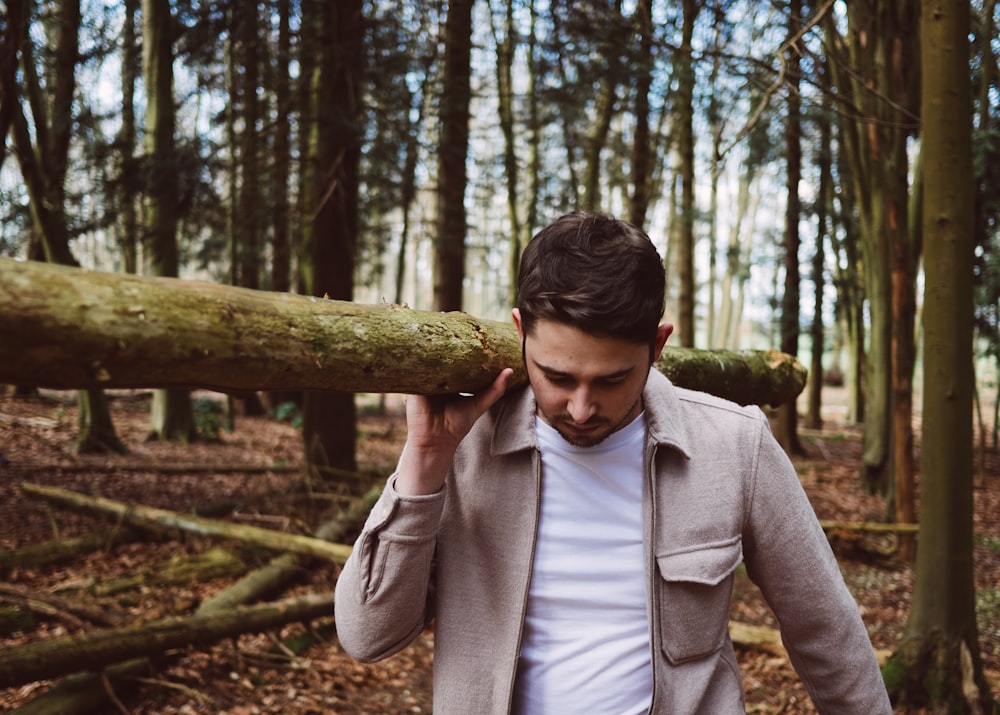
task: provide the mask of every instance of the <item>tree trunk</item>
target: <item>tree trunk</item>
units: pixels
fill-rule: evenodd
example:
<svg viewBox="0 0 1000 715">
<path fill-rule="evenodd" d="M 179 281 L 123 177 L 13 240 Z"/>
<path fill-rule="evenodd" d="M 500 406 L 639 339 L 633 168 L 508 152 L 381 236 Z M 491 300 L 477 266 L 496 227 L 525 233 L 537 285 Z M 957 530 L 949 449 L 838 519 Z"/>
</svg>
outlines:
<svg viewBox="0 0 1000 715">
<path fill-rule="evenodd" d="M 416 311 L 389 305 L 368 305 L 246 289 L 206 282 L 105 273 L 0 258 L 0 335 L 0 383 L 36 384 L 54 388 L 184 386 L 226 391 L 292 389 L 439 394 L 476 391 L 486 386 L 504 365 L 517 368 L 517 380 L 524 380 L 519 342 L 512 324 L 478 320 L 465 314 Z M 805 385 L 805 370 L 793 359 L 775 352 L 697 350 L 668 347 L 658 365 L 679 385 L 718 394 L 742 403 L 775 404 L 792 399 Z"/>
<path fill-rule="evenodd" d="M 136 34 L 136 16 L 139 6 L 139 0 L 126 0 L 124 4 L 124 22 L 122 34 L 121 65 L 121 81 L 122 99 L 121 126 L 117 135 L 117 149 L 120 154 L 120 164 L 116 190 L 119 216 L 117 221 L 118 243 L 121 248 L 123 268 L 126 273 L 136 273 L 138 269 L 138 257 L 137 248 L 138 234 L 137 189 L 141 184 L 138 161 L 135 155 L 137 133 L 136 128 L 134 100 L 137 72 L 140 62 L 140 49 Z"/>
<path fill-rule="evenodd" d="M 694 216 L 696 210 L 694 152 L 695 139 L 693 131 L 694 96 L 694 74 L 692 41 L 695 23 L 701 8 L 700 0 L 683 0 L 683 24 L 681 45 L 676 57 L 676 70 L 678 78 L 677 141 L 679 155 L 681 184 L 681 197 L 679 211 L 679 230 L 674 234 L 677 238 L 677 264 L 679 282 L 677 330 L 681 347 L 694 347 L 695 343 Z"/>
<path fill-rule="evenodd" d="M 158 654 L 175 648 L 208 645 L 223 639 L 247 633 L 266 631 L 296 622 L 332 616 L 333 593 L 319 593 L 279 602 L 238 607 L 224 612 L 180 617 L 172 617 L 125 627 L 54 638 L 0 651 L 0 684 L 5 688 L 55 677 L 83 670 L 89 670 L 139 656 Z"/>
<path fill-rule="evenodd" d="M 513 66 L 515 53 L 518 46 L 518 35 L 514 19 L 514 0 L 504 0 L 503 28 L 499 32 L 496 26 L 496 18 L 492 19 L 497 58 L 496 67 L 499 119 L 504 141 L 503 157 L 510 242 L 508 287 L 509 304 L 517 305 L 517 276 L 522 248 L 523 224 L 518 200 L 519 176 L 515 130 L 515 93 L 513 87 Z"/>
<path fill-rule="evenodd" d="M 288 194 L 290 167 L 290 118 L 292 102 L 289 71 L 291 60 L 290 0 L 277 0 L 278 37 L 275 72 L 275 106 L 274 151 L 271 191 L 274 202 L 271 243 L 272 259 L 270 276 L 271 290 L 287 293 L 291 288 L 291 242 L 289 221 L 290 215 Z"/>
<path fill-rule="evenodd" d="M 81 19 L 79 1 L 60 4 L 51 19 L 55 41 L 52 56 L 44 58 L 51 67 L 45 78 L 46 93 L 42 89 L 29 43 L 25 38 L 22 63 L 25 90 L 32 106 L 41 115 L 32 117 L 35 134 L 34 144 L 29 133 L 28 122 L 13 88 L 5 98 L 11 105 L 14 144 L 29 198 L 30 211 L 35 232 L 41 239 L 45 260 L 69 266 L 79 266 L 69 247 L 69 233 L 65 211 L 65 180 L 72 129 L 75 125 L 73 117 L 73 99 L 76 87 L 75 72 L 79 48 L 78 36 Z M 127 449 L 117 436 L 103 391 L 95 389 L 78 393 L 79 423 L 78 448 L 85 452 L 103 451 L 124 453 Z"/>
<path fill-rule="evenodd" d="M 905 706 L 929 707 L 936 712 L 991 713 L 991 695 L 983 676 L 976 623 L 973 554 L 972 370 L 973 300 L 973 180 L 970 84 L 968 80 L 970 5 L 924 0 L 921 5 L 921 108 L 925 170 L 923 223 L 927 301 L 924 308 L 924 392 L 919 545 L 911 609 L 903 639 L 885 671 L 886 682 L 895 702 Z"/>
<path fill-rule="evenodd" d="M 913 0 L 896 3 L 883 0 L 871 3 L 850 3 L 847 8 L 850 43 L 840 36 L 831 17 L 826 27 L 838 60 L 830 62 L 838 97 L 853 104 L 850 109 L 860 120 L 842 122 L 843 143 L 849 162 L 859 220 L 864 270 L 864 285 L 870 308 L 869 350 L 865 362 L 865 413 L 861 480 L 872 490 L 886 493 L 894 476 L 893 390 L 898 381 L 893 378 L 893 330 L 892 247 L 895 235 L 902 233 L 900 240 L 907 240 L 905 218 L 907 191 L 906 141 L 918 122 L 911 108 L 912 96 L 905 84 L 917 76 L 912 67 L 915 38 L 912 25 L 916 10 Z"/>
<path fill-rule="evenodd" d="M 173 66 L 173 47 L 174 26 L 169 0 L 142 0 L 143 30 L 143 68 L 147 99 L 145 149 L 149 165 L 146 189 L 146 257 L 150 274 L 156 276 L 177 277 L 179 269 L 179 257 L 176 233 L 178 200 L 178 181 L 174 134 Z M 196 434 L 189 394 L 184 390 L 155 390 L 152 411 L 152 436 L 159 439 L 188 442 L 196 438 Z"/>
<path fill-rule="evenodd" d="M 780 325 L 781 329 L 780 350 L 797 357 L 800 332 L 800 277 L 799 252 L 800 242 L 799 229 L 800 209 L 799 186 L 801 174 L 801 102 L 799 96 L 800 57 L 799 40 L 802 6 L 801 0 L 790 0 L 788 7 L 788 39 L 786 49 L 788 94 L 785 133 L 786 159 L 786 203 L 784 237 L 784 283 L 782 295 Z M 798 435 L 797 405 L 795 401 L 779 406 L 775 437 L 788 454 L 802 454 L 802 448 Z"/>
<path fill-rule="evenodd" d="M 822 429 L 822 388 L 824 380 L 823 359 L 825 348 L 824 309 L 826 240 L 829 233 L 828 219 L 831 195 L 832 175 L 832 160 L 830 148 L 832 138 L 830 104 L 828 93 L 828 69 L 821 63 L 819 83 L 824 90 L 823 111 L 818 118 L 820 137 L 816 160 L 819 177 L 816 202 L 817 224 L 816 240 L 812 265 L 814 292 L 814 309 L 811 327 L 811 349 L 810 376 L 808 388 L 808 403 L 805 423 L 806 427 L 816 430 Z"/>
<path fill-rule="evenodd" d="M 448 6 L 445 33 L 444 79 L 440 97 L 440 133 L 437 199 L 437 240 L 434 253 L 434 309 L 441 311 L 461 310 L 463 306 L 463 284 L 465 273 L 465 250 L 466 228 L 465 194 L 467 182 L 466 164 L 468 151 L 471 84 L 472 11 L 474 0 L 453 0 Z"/>
<path fill-rule="evenodd" d="M 318 62 L 311 94 L 315 121 L 310 158 L 310 180 L 303 248 L 303 277 L 308 294 L 346 301 L 352 300 L 358 227 L 359 164 L 361 148 L 360 117 L 363 21 L 361 0 L 321 5 L 316 21 Z M 305 457 L 311 473 L 326 475 L 332 470 L 356 470 L 356 413 L 352 395 L 311 392 L 306 394 L 303 407 L 303 433 Z"/>
<path fill-rule="evenodd" d="M 628 211 L 629 221 L 637 226 L 645 226 L 651 198 L 652 171 L 654 151 L 650 133 L 650 94 L 655 64 L 653 52 L 654 46 L 652 0 L 640 0 L 636 4 L 634 15 L 639 38 L 634 76 L 635 86 L 634 114 L 635 127 L 632 151 L 632 190 Z"/>
</svg>

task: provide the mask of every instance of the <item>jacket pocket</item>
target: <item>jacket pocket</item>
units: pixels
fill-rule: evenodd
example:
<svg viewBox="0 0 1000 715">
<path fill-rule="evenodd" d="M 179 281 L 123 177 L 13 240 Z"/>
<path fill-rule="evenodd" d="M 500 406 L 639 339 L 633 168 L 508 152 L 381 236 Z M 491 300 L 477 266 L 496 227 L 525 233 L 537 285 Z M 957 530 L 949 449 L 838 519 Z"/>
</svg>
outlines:
<svg viewBox="0 0 1000 715">
<path fill-rule="evenodd" d="M 742 543 L 739 536 L 725 541 L 696 545 L 677 551 L 657 555 L 656 560 L 660 576 L 659 611 L 658 615 L 662 649 L 669 662 L 674 665 L 702 658 L 718 651 L 725 643 L 728 627 L 733 573 L 742 561 Z"/>
</svg>

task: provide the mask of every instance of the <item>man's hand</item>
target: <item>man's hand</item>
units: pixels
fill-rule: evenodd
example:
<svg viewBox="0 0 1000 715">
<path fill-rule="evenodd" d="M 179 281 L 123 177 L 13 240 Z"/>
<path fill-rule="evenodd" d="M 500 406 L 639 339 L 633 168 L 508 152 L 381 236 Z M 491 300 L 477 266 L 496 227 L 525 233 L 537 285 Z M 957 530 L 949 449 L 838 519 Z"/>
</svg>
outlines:
<svg viewBox="0 0 1000 715">
<path fill-rule="evenodd" d="M 491 385 L 475 395 L 469 396 L 450 395 L 446 396 L 430 396 L 408 395 L 406 399 L 406 413 L 408 434 L 399 465 L 395 488 L 398 493 L 406 495 L 421 495 L 434 493 L 442 487 L 451 462 L 458 445 L 481 415 L 487 411 L 505 393 L 513 372 L 509 367 L 500 372 Z"/>
</svg>

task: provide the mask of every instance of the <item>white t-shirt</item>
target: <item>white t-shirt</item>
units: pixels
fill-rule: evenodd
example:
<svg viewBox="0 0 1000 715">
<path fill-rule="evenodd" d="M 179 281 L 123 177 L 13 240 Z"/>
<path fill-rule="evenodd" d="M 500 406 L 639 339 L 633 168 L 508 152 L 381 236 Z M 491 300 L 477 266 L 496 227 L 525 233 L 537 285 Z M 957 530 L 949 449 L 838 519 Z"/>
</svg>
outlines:
<svg viewBox="0 0 1000 715">
<path fill-rule="evenodd" d="M 652 671 L 645 577 L 642 516 L 644 419 L 642 414 L 631 423 L 594 447 L 577 447 L 565 441 L 552 427 L 536 417 L 536 427 L 542 458 L 542 490 L 539 525 L 512 710 L 519 715 L 587 714 L 628 715 L 648 712 L 652 695 Z"/>
</svg>

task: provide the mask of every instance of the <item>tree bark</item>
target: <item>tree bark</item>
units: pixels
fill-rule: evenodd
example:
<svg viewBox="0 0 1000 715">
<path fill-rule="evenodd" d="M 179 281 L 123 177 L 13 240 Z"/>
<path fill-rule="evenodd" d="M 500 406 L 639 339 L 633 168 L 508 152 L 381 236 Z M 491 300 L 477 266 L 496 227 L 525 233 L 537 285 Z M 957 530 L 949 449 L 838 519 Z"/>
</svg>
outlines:
<svg viewBox="0 0 1000 715">
<path fill-rule="evenodd" d="M 276 531 L 243 524 L 233 524 L 141 505 L 132 505 L 101 497 L 93 497 L 54 487 L 24 482 L 21 487 L 24 492 L 79 509 L 114 517 L 125 523 L 139 527 L 157 527 L 168 530 L 178 529 L 203 535 L 224 537 L 257 545 L 274 550 L 303 554 L 343 564 L 352 548 L 341 544 L 334 544 L 318 538 Z"/>
<path fill-rule="evenodd" d="M 682 0 L 683 14 L 682 39 L 675 63 L 678 79 L 677 114 L 678 146 L 681 182 L 681 200 L 679 210 L 680 228 L 676 234 L 679 287 L 677 325 L 678 339 L 683 347 L 693 348 L 695 344 L 694 216 L 696 209 L 694 156 L 695 140 L 693 128 L 695 71 L 693 65 L 692 39 L 696 20 L 701 8 L 701 0 Z"/>
<path fill-rule="evenodd" d="M 970 5 L 924 0 L 920 4 L 922 149 L 925 170 L 922 222 L 926 256 L 925 269 L 926 297 L 923 314 L 923 391 L 919 536 L 912 604 L 904 635 L 894 656 L 884 671 L 887 688 L 897 704 L 940 712 L 994 713 L 991 692 L 983 676 L 975 606 L 973 507 L 972 353 L 973 321 L 973 263 L 974 183 L 969 65 Z"/>
<path fill-rule="evenodd" d="M 291 623 L 332 616 L 333 593 L 320 593 L 278 602 L 239 607 L 219 613 L 201 614 L 185 617 L 171 617 L 116 629 L 109 629 L 39 641 L 0 651 L 0 684 L 5 688 L 85 670 L 90 670 L 131 658 L 161 653 L 174 648 L 205 645 L 245 633 L 265 631 Z"/>
<path fill-rule="evenodd" d="M 515 367 L 515 379 L 524 382 L 520 345 L 512 324 L 479 320 L 465 314 L 418 311 L 391 305 L 367 305 L 246 289 L 206 282 L 96 272 L 38 263 L 0 259 L 0 366 L 0 382 L 66 389 L 94 386 L 125 388 L 180 386 L 228 391 L 288 389 L 436 394 L 477 391 L 487 385 L 503 366 Z M 779 404 L 795 397 L 805 385 L 805 370 L 794 358 L 772 351 L 734 352 L 668 348 L 657 367 L 679 385 L 709 392 L 746 404 Z"/>
<path fill-rule="evenodd" d="M 787 69 L 788 98 L 785 132 L 786 166 L 786 205 L 783 247 L 784 283 L 781 299 L 780 332 L 780 347 L 783 352 L 797 356 L 800 333 L 800 266 L 799 251 L 801 240 L 799 232 L 800 210 L 800 185 L 802 156 L 801 141 L 800 56 L 802 51 L 799 45 L 800 38 L 802 5 L 801 0 L 790 0 L 788 7 L 788 38 L 784 52 Z M 798 412 L 795 400 L 778 407 L 778 417 L 775 428 L 775 437 L 788 454 L 802 454 L 803 450 L 798 434 Z"/>
<path fill-rule="evenodd" d="M 146 126 L 145 149 L 148 166 L 145 201 L 145 254 L 149 271 L 153 276 L 175 277 L 179 272 L 179 249 L 176 235 L 179 197 L 175 137 L 175 114 L 173 94 L 173 44 L 175 25 L 169 0 L 142 0 L 143 72 L 147 98 L 145 116 Z M 155 391 L 152 409 L 152 436 L 161 439 L 191 442 L 196 436 L 190 397 L 186 391 L 174 389 Z"/>
</svg>

